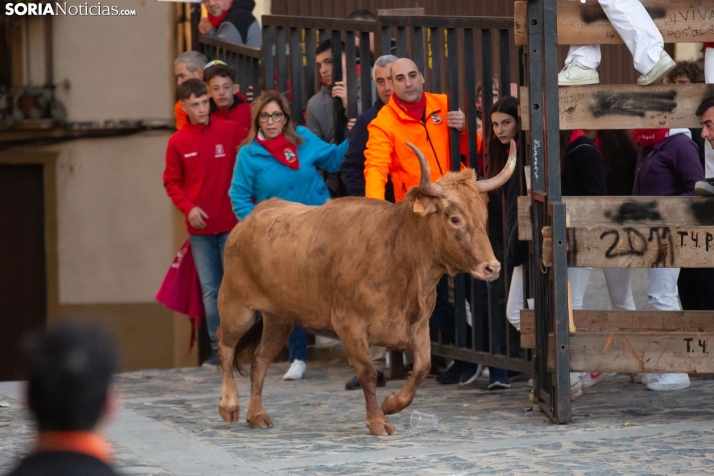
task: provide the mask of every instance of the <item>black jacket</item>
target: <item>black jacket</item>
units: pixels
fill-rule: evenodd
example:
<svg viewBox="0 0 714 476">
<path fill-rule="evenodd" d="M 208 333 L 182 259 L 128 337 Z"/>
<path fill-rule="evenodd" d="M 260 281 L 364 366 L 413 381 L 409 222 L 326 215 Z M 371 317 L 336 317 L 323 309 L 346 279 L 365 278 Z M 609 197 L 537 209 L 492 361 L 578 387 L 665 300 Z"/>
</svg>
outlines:
<svg viewBox="0 0 714 476">
<path fill-rule="evenodd" d="M 118 476 L 118 473 L 105 463 L 95 457 L 81 453 L 62 451 L 34 453 L 23 459 L 15 469 L 5 476 Z"/>
</svg>

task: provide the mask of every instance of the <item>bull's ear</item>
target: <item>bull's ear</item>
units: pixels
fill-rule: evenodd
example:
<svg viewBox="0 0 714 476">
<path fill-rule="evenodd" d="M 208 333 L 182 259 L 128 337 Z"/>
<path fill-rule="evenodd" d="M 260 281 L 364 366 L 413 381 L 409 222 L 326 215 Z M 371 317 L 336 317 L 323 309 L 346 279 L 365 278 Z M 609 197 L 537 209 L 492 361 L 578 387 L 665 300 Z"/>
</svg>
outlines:
<svg viewBox="0 0 714 476">
<path fill-rule="evenodd" d="M 425 216 L 428 214 L 437 212 L 439 210 L 440 198 L 428 196 L 422 193 L 416 188 L 404 199 L 411 201 L 413 205 L 413 211 L 421 216 Z"/>
</svg>

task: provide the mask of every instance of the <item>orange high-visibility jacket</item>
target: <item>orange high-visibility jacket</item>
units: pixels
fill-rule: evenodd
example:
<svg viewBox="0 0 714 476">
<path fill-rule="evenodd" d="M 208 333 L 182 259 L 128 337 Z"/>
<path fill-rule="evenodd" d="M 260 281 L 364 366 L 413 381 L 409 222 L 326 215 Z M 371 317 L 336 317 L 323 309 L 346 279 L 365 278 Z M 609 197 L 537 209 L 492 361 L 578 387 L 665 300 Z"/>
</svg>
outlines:
<svg viewBox="0 0 714 476">
<path fill-rule="evenodd" d="M 413 144 L 423 152 L 430 166 L 432 182 L 436 181 L 449 171 L 451 167 L 449 151 L 449 128 L 446 124 L 446 115 L 448 111 L 448 95 L 425 93 L 426 99 L 425 123 L 414 119 L 396 105 L 393 98 L 380 110 L 377 116 L 368 126 L 369 137 L 365 153 L 365 165 L 366 197 L 384 199 L 384 192 L 388 174 L 390 174 L 394 189 L 395 202 L 401 201 L 410 187 L 419 185 L 420 169 L 418 159 L 412 150 L 406 146 L 407 141 Z M 461 154 L 467 155 L 465 130 L 461 135 Z"/>
</svg>

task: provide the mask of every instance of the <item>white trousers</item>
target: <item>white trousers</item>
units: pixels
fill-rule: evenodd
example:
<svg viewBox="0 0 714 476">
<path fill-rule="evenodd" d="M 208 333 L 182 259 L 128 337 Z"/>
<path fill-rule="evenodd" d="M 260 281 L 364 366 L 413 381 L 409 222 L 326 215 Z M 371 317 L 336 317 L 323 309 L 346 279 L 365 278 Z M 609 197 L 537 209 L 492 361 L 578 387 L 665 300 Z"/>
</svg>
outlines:
<svg viewBox="0 0 714 476">
<path fill-rule="evenodd" d="M 647 74 L 659 60 L 664 47 L 664 43 L 662 35 L 639 0 L 598 0 L 613 27 L 617 30 L 633 57 L 635 69 L 642 74 Z M 565 64 L 573 60 L 588 68 L 596 69 L 599 65 L 601 58 L 600 45 L 571 45 Z"/>
<path fill-rule="evenodd" d="M 631 268 L 603 268 L 603 271 L 611 302 L 611 308 L 614 310 L 636 310 L 632 290 L 630 278 L 631 276 Z"/>
<path fill-rule="evenodd" d="M 646 307 L 647 310 L 660 310 L 664 311 L 673 310 L 681 310 L 679 302 L 677 283 L 680 270 L 679 268 L 649 268 L 648 301 Z"/>
<path fill-rule="evenodd" d="M 508 297 L 506 312 L 508 320 L 516 329 L 520 331 L 520 312 L 524 307 L 523 276 L 523 269 L 521 265 L 513 269 L 511 284 Z M 568 278 L 571 284 L 572 309 L 577 310 L 582 309 L 584 296 L 590 276 L 591 268 L 568 268 Z"/>
<path fill-rule="evenodd" d="M 705 81 L 707 83 L 714 83 L 714 48 L 706 48 L 704 59 Z M 714 150 L 709 142 L 705 140 L 705 177 L 710 178 L 714 177 Z"/>
</svg>

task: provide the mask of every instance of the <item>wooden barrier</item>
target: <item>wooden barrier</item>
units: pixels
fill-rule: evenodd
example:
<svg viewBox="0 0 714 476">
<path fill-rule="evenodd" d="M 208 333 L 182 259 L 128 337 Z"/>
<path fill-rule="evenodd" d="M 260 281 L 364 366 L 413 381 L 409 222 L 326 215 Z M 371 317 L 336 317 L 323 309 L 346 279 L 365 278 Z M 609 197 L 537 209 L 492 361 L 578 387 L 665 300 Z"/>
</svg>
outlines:
<svg viewBox="0 0 714 476">
<path fill-rule="evenodd" d="M 714 202 L 711 198 L 697 197 L 643 197 L 616 197 L 612 196 L 590 197 L 567 196 L 563 198 L 567 212 L 566 228 L 609 228 L 626 227 L 645 228 L 656 227 L 683 228 L 679 231 L 698 228 L 714 227 Z M 530 212 L 531 197 L 522 196 L 518 198 L 518 240 L 527 241 L 532 240 L 532 232 Z M 706 247 L 706 235 L 702 235 L 701 241 L 692 245 Z M 691 238 L 691 233 L 684 236 Z"/>
<path fill-rule="evenodd" d="M 714 42 L 714 4 L 709 0 L 643 0 L 642 2 L 662 34 L 665 43 L 692 42 Z M 557 0 L 557 16 L 558 24 L 557 39 L 559 45 L 584 44 L 622 44 L 622 39 L 610 23 L 602 9 L 596 0 L 590 0 L 585 4 L 570 0 Z M 526 45 L 528 36 L 527 6 L 525 1 L 517 1 L 514 5 L 514 31 L 516 45 Z"/>
<path fill-rule="evenodd" d="M 589 129 L 679 128 L 696 128 L 701 127 L 699 119 L 694 113 L 703 100 L 714 95 L 714 84 L 658 84 L 645 87 L 634 85 L 607 85 L 559 87 L 560 130 Z M 520 91 L 520 109 L 522 129 L 530 130 L 529 97 L 528 87 L 523 86 Z"/>
</svg>

